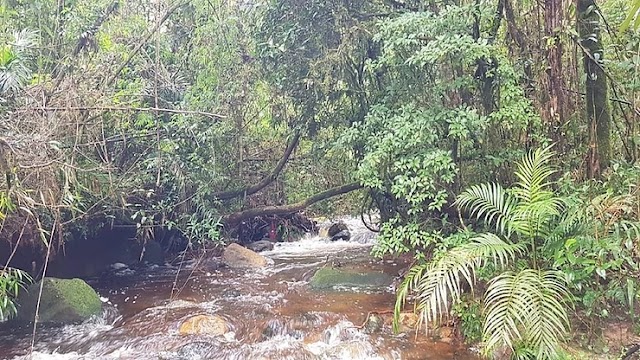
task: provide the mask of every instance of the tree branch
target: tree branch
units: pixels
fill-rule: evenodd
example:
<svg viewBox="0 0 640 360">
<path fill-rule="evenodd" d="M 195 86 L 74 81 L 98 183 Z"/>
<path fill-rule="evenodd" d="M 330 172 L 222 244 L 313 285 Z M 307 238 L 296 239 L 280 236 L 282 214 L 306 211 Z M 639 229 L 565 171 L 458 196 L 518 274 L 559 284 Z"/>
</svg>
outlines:
<svg viewBox="0 0 640 360">
<path fill-rule="evenodd" d="M 220 192 L 212 194 L 210 197 L 218 200 L 226 200 L 242 196 L 247 196 L 256 193 L 264 188 L 274 181 L 283 169 L 293 151 L 299 142 L 300 136 L 301 136 L 300 131 L 296 131 L 285 152 L 272 172 L 255 185 L 250 186 L 240 189 Z"/>
<path fill-rule="evenodd" d="M 362 184 L 356 183 L 351 183 L 329 189 L 314 195 L 302 201 L 292 204 L 277 206 L 269 206 L 241 211 L 225 216 L 224 223 L 228 226 L 233 226 L 246 219 L 259 216 L 284 215 L 300 211 L 317 202 L 363 188 Z"/>
</svg>

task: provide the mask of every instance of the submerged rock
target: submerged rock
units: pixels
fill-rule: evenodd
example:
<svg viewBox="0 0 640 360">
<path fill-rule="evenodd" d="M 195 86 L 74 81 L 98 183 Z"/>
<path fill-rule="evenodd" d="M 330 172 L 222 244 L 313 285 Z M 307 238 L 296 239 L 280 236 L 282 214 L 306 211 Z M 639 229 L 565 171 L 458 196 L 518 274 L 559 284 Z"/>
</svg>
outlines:
<svg viewBox="0 0 640 360">
<path fill-rule="evenodd" d="M 159 354 L 158 358 L 161 360 L 197 360 L 212 359 L 214 354 L 219 349 L 219 344 L 208 341 L 199 341 L 186 344 L 182 346 L 174 352 L 164 352 Z"/>
<path fill-rule="evenodd" d="M 365 333 L 370 334 L 376 333 L 381 331 L 383 329 L 384 325 L 384 318 L 379 315 L 375 313 L 370 313 L 364 325 L 363 329 Z"/>
<path fill-rule="evenodd" d="M 18 306 L 17 321 L 30 322 L 34 319 L 39 293 L 41 281 L 43 285 L 42 295 L 40 301 L 38 322 L 45 323 L 68 324 L 81 322 L 90 318 L 90 317 L 100 315 L 102 311 L 102 302 L 94 289 L 81 279 L 67 279 L 45 278 L 39 282 L 28 287 L 18 298 Z"/>
<path fill-rule="evenodd" d="M 400 328 L 399 327 L 400 332 L 410 332 L 415 331 L 419 321 L 418 315 L 412 312 L 401 312 L 399 315 L 398 321 Z"/>
<path fill-rule="evenodd" d="M 263 267 L 267 265 L 267 260 L 264 256 L 260 255 L 253 251 L 249 249 L 245 248 L 238 244 L 232 243 L 224 249 L 223 256 L 223 261 L 230 267 Z"/>
<path fill-rule="evenodd" d="M 326 267 L 320 269 L 314 274 L 309 283 L 312 288 L 317 289 L 327 289 L 343 287 L 370 288 L 381 288 L 389 286 L 393 282 L 393 278 L 389 275 L 381 272 L 358 272 L 347 270 Z"/>
<path fill-rule="evenodd" d="M 370 359 L 375 357 L 375 351 L 370 343 L 363 340 L 355 340 L 353 341 L 343 342 L 327 349 L 321 358 L 334 359 Z"/>
<path fill-rule="evenodd" d="M 114 271 L 118 271 L 126 269 L 127 269 L 130 267 L 126 264 L 117 262 L 110 265 L 109 268 Z"/>
<path fill-rule="evenodd" d="M 262 332 L 262 339 L 268 339 L 279 335 L 283 335 L 287 333 L 287 327 L 282 321 L 275 319 L 271 319 L 273 320 L 268 321 L 265 327 Z"/>
<path fill-rule="evenodd" d="M 336 241 L 340 240 L 349 241 L 351 237 L 349 230 L 344 230 L 334 235 L 329 239 L 332 241 Z"/>
<path fill-rule="evenodd" d="M 262 241 L 258 241 L 248 244 L 247 247 L 249 249 L 256 252 L 268 251 L 273 250 L 274 246 L 274 243 L 270 241 L 266 240 L 260 240 Z"/>
<path fill-rule="evenodd" d="M 203 335 L 218 336 L 223 335 L 229 331 L 229 327 L 226 320 L 220 316 L 216 315 L 197 315 L 189 318 L 182 322 L 179 328 L 179 333 L 182 335 Z"/>
</svg>

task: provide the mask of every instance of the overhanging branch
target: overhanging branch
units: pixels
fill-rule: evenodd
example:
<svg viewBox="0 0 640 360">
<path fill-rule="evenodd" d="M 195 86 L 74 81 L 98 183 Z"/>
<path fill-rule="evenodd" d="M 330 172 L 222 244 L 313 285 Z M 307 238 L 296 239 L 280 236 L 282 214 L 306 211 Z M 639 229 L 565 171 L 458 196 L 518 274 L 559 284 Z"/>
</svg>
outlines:
<svg viewBox="0 0 640 360">
<path fill-rule="evenodd" d="M 211 195 L 211 198 L 219 200 L 226 200 L 238 197 L 251 195 L 261 190 L 274 181 L 283 169 L 293 151 L 297 146 L 301 135 L 300 131 L 296 131 L 285 152 L 272 172 L 255 185 L 239 189 L 215 193 Z"/>
<path fill-rule="evenodd" d="M 359 183 L 352 183 L 332 188 L 314 195 L 300 202 L 292 204 L 277 206 L 268 206 L 260 208 L 249 209 L 231 214 L 225 217 L 224 222 L 227 226 L 233 226 L 243 220 L 258 216 L 284 215 L 300 211 L 317 202 L 363 188 L 363 186 Z"/>
</svg>

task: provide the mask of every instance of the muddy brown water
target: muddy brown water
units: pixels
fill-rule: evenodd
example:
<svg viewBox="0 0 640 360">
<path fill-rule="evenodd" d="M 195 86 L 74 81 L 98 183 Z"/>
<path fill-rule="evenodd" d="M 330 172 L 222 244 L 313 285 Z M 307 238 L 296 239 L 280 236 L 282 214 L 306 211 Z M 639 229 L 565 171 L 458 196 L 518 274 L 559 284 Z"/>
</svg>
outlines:
<svg viewBox="0 0 640 360">
<path fill-rule="evenodd" d="M 308 236 L 296 242 L 278 244 L 274 250 L 264 253 L 272 262 L 264 270 L 216 268 L 215 261 L 186 264 L 179 269 L 175 266 L 154 267 L 88 281 L 104 299 L 106 312 L 103 317 L 83 324 L 60 327 L 38 327 L 34 351 L 30 353 L 31 327 L 18 328 L 5 325 L 0 327 L 0 359 L 9 359 L 279 359 L 452 359 L 469 360 L 478 358 L 462 344 L 436 342 L 424 335 L 411 332 L 392 334 L 390 320 L 395 298 L 392 287 L 367 291 L 352 289 L 318 291 L 310 289 L 307 282 L 316 270 L 324 266 L 335 266 L 366 271 L 383 271 L 395 277 L 406 264 L 389 260 L 373 259 L 368 255 L 375 237 L 355 220 L 348 220 L 355 238 L 350 242 L 330 242 L 325 239 Z M 202 314 L 215 314 L 225 318 L 231 330 L 224 336 L 213 337 L 206 335 L 179 335 L 179 326 L 188 317 Z M 382 331 L 367 334 L 361 327 L 371 312 L 381 314 L 385 321 Z"/>
</svg>

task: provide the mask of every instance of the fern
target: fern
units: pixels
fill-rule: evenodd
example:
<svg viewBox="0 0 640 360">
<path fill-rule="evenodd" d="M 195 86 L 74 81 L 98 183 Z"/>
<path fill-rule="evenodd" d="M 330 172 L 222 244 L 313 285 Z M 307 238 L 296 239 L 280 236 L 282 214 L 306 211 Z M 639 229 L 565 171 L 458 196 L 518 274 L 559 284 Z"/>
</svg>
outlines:
<svg viewBox="0 0 640 360">
<path fill-rule="evenodd" d="M 422 316 L 428 322 L 432 322 L 449 313 L 449 304 L 459 301 L 462 291 L 462 285 L 467 283 L 472 289 L 476 281 L 475 274 L 478 268 L 490 261 L 496 268 L 504 268 L 515 259 L 516 254 L 522 255 L 526 248 L 520 244 L 513 244 L 500 238 L 493 234 L 487 233 L 472 238 L 469 243 L 458 246 L 444 253 L 433 262 L 413 267 L 405 278 L 397 293 L 397 297 L 395 309 L 396 321 L 405 303 L 407 296 L 410 292 L 417 292 L 416 305 Z M 393 326 L 397 330 L 397 320 Z"/>
<path fill-rule="evenodd" d="M 487 319 L 484 326 L 485 347 L 483 352 L 487 355 L 501 348 L 506 347 L 514 351 L 513 344 L 524 342 L 536 350 L 536 359 L 551 359 L 556 358 L 558 345 L 564 335 L 568 330 L 569 324 L 563 300 L 568 296 L 564 282 L 560 274 L 555 271 L 541 271 L 530 269 L 526 269 L 517 273 L 511 272 L 506 272 L 493 279 L 489 284 L 485 297 L 485 310 Z"/>
<path fill-rule="evenodd" d="M 498 229 L 500 233 L 509 236 L 512 230 L 512 225 L 510 221 L 515 207 L 515 199 L 511 196 L 498 184 L 482 184 L 473 186 L 459 195 L 454 205 L 456 205 L 462 209 L 468 209 L 473 217 L 474 216 L 479 220 L 483 220 Z"/>
<path fill-rule="evenodd" d="M 508 270 L 517 258 L 526 257 L 532 267 L 518 272 L 506 271 L 490 281 L 484 300 L 486 317 L 483 331 L 486 342 L 484 352 L 488 355 L 500 349 L 508 348 L 517 357 L 516 344 L 525 344 L 535 355 L 538 360 L 556 358 L 558 345 L 569 327 L 564 301 L 567 296 L 566 285 L 558 272 L 541 270 L 536 259 L 540 251 L 538 243 L 543 247 L 562 242 L 564 232 L 558 221 L 565 203 L 549 189 L 549 177 L 555 172 L 549 163 L 554 153 L 548 147 L 530 153 L 524 157 L 518 166 L 516 174 L 518 181 L 515 187 L 507 191 L 497 184 L 486 184 L 473 186 L 459 195 L 455 205 L 466 210 L 477 219 L 494 228 L 496 233 L 484 233 L 471 238 L 469 242 L 450 249 L 431 261 L 413 267 L 398 290 L 395 311 L 394 328 L 397 332 L 397 320 L 409 294 L 415 293 L 416 311 L 420 313 L 420 319 L 429 322 L 433 322 L 449 314 L 450 304 L 460 301 L 464 283 L 473 290 L 476 280 L 476 272 L 488 263 L 499 269 Z"/>
</svg>

